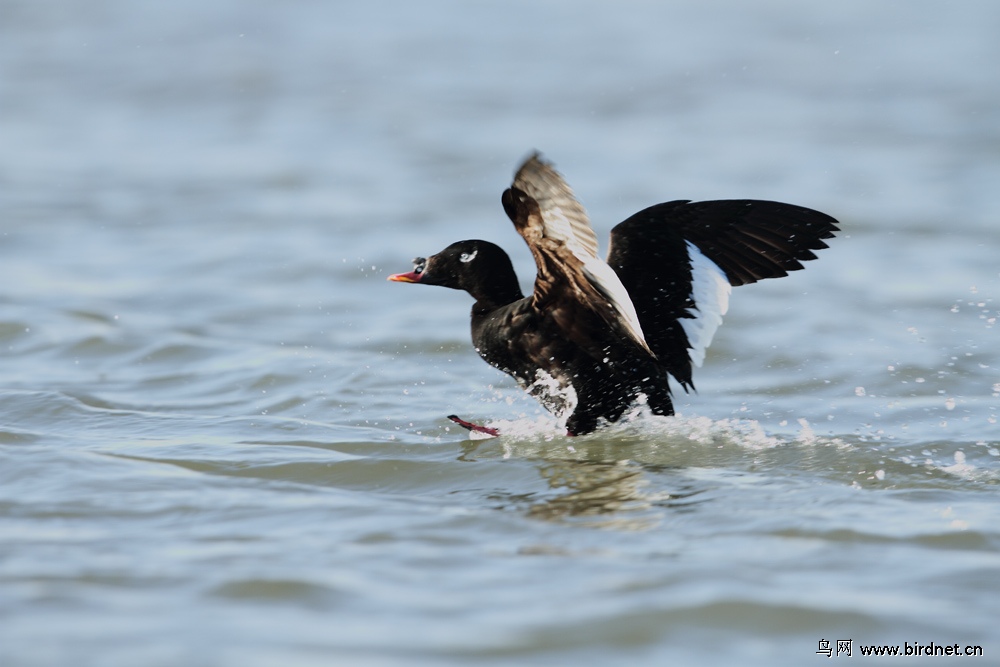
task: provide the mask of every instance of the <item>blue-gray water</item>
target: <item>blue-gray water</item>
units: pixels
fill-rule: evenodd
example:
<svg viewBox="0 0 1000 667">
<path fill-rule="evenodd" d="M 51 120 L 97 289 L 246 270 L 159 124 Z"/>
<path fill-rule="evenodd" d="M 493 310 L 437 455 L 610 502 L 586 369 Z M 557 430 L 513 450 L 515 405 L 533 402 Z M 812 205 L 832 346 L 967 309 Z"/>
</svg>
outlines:
<svg viewBox="0 0 1000 667">
<path fill-rule="evenodd" d="M 796 665 L 816 660 L 819 639 L 869 644 L 928 643 L 983 646 L 987 665 L 1000 657 L 1000 60 L 1000 4 L 993 2 L 447 2 L 0 2 L 0 665 L 8 666 L 617 664 Z M 588 207 L 601 239 L 616 222 L 652 202 L 752 196 L 813 206 L 842 220 L 844 230 L 805 272 L 733 291 L 732 308 L 675 419 L 643 418 L 592 436 L 567 440 L 514 384 L 479 360 L 467 339 L 469 296 L 443 289 L 387 283 L 384 277 L 460 238 L 483 237 L 509 248 L 527 288 L 533 264 L 498 203 L 519 160 L 536 147 L 556 163 Z M 505 426 L 507 438 L 472 442 L 444 418 L 450 413 Z"/>
</svg>

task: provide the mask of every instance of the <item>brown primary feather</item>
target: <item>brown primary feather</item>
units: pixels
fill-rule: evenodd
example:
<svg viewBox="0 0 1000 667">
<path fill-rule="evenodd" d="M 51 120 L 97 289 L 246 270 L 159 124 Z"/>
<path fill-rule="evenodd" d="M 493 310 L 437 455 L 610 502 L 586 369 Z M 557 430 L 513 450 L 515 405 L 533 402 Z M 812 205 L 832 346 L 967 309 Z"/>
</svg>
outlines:
<svg viewBox="0 0 1000 667">
<path fill-rule="evenodd" d="M 576 246 L 588 256 L 597 257 L 598 240 L 590 224 L 589 218 L 583 206 L 576 198 L 571 188 L 554 168 L 535 153 L 524 162 L 515 175 L 512 188 L 520 191 L 537 202 L 541 217 L 542 229 L 545 236 L 566 242 Z"/>
<path fill-rule="evenodd" d="M 504 192 L 503 204 L 516 228 L 526 241 L 535 260 L 537 271 L 532 300 L 535 309 L 553 321 L 564 336 L 578 344 L 596 358 L 604 358 L 608 341 L 595 339 L 590 335 L 608 326 L 621 337 L 631 339 L 622 328 L 619 317 L 613 306 L 586 276 L 583 269 L 583 261 L 561 240 L 547 237 L 540 205 L 535 199 L 515 187 Z"/>
<path fill-rule="evenodd" d="M 512 186 L 503 193 L 501 200 L 506 213 L 531 250 L 537 266 L 533 303 L 543 313 L 555 303 L 560 311 L 549 316 L 565 327 L 568 336 L 601 360 L 605 357 L 606 342 L 598 345 L 581 337 L 584 321 L 602 322 L 617 337 L 629 340 L 645 354 L 655 356 L 646 342 L 629 296 L 616 274 L 596 256 L 597 242 L 585 211 L 561 176 L 535 153 L 517 171 Z"/>
</svg>

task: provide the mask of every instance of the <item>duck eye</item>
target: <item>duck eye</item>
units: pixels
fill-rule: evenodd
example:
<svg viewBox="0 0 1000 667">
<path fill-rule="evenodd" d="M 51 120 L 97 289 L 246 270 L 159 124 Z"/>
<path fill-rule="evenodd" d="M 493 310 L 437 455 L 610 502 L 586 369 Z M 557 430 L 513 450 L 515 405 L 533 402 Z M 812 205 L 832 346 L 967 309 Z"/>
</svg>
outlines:
<svg viewBox="0 0 1000 667">
<path fill-rule="evenodd" d="M 423 273 L 426 267 L 426 259 L 419 257 L 414 259 L 413 263 L 414 265 L 414 273 L 419 274 Z"/>
<path fill-rule="evenodd" d="M 470 262 L 474 260 L 479 250 L 477 250 L 470 253 L 465 252 L 461 254 L 459 258 L 461 262 L 466 263 Z"/>
</svg>

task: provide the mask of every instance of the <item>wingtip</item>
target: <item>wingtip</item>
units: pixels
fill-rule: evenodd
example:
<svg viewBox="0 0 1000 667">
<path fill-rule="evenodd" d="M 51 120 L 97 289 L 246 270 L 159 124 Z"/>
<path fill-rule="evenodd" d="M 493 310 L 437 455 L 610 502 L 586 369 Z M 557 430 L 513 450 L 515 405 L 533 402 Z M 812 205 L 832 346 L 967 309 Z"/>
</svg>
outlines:
<svg viewBox="0 0 1000 667">
<path fill-rule="evenodd" d="M 535 164 L 546 167 L 552 168 L 552 163 L 544 157 L 543 153 L 538 149 L 532 149 L 528 154 L 521 162 L 515 173 L 516 175 L 530 165 Z"/>
</svg>

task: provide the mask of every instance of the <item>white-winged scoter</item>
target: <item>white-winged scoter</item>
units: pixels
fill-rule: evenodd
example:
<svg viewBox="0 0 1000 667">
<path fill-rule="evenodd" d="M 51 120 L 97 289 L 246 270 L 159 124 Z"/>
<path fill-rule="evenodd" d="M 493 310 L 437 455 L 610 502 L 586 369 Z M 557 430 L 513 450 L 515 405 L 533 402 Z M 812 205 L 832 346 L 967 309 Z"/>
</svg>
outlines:
<svg viewBox="0 0 1000 667">
<path fill-rule="evenodd" d="M 533 293 L 524 297 L 509 257 L 498 245 L 482 240 L 462 240 L 427 258 L 415 258 L 413 271 L 389 276 L 391 281 L 438 285 L 467 291 L 476 301 L 472 309 L 472 341 L 483 360 L 509 375 L 554 414 L 565 417 L 568 434 L 579 435 L 594 431 L 602 421 L 615 422 L 642 395 L 655 415 L 673 415 L 668 374 L 686 390 L 693 389 L 692 364 L 701 366 L 707 348 L 727 309 L 731 287 L 782 276 L 799 268 L 839 230 L 835 218 L 801 206 L 761 200 L 673 201 L 648 207 L 613 227 L 607 262 L 597 257 L 598 242 L 585 210 L 561 176 L 536 152 L 517 170 L 512 186 L 502 194 L 503 208 L 529 246 L 538 268 Z M 466 428 L 497 434 L 494 430 L 452 418 Z"/>
</svg>

